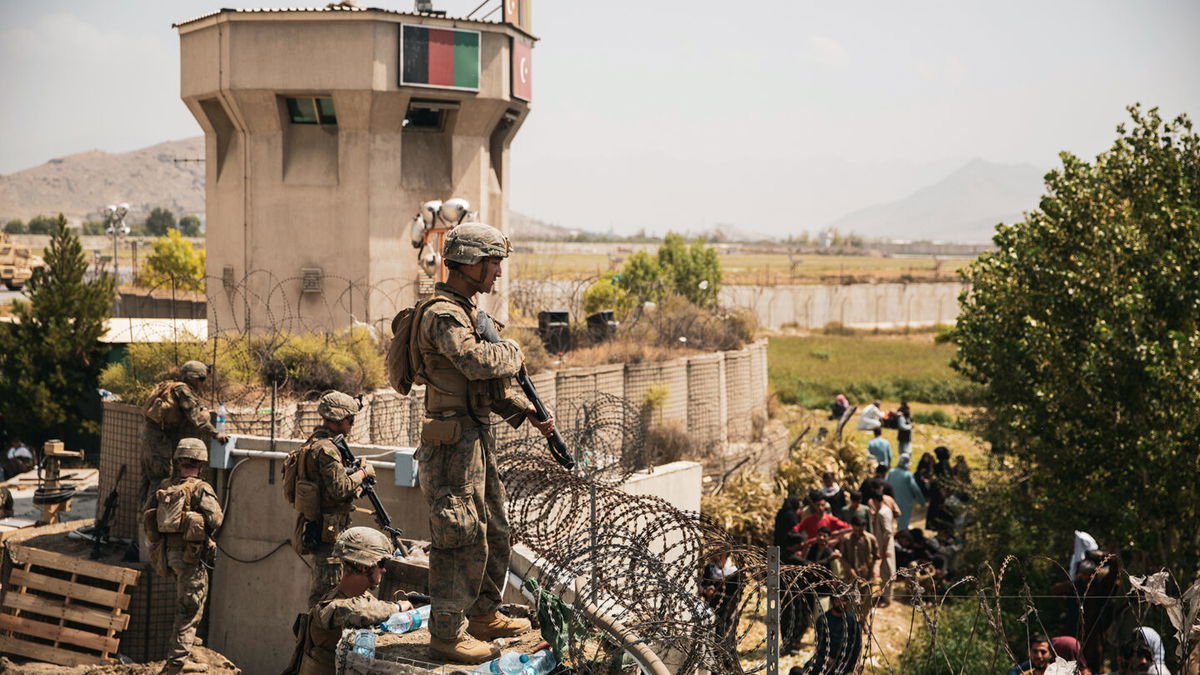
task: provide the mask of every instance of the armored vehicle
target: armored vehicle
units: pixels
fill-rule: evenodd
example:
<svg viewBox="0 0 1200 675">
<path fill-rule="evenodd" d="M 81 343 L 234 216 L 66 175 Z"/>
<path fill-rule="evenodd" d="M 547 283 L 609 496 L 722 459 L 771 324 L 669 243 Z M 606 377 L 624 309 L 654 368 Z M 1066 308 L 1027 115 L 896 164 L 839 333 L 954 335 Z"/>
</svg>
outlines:
<svg viewBox="0 0 1200 675">
<path fill-rule="evenodd" d="M 32 279 L 34 275 L 45 267 L 45 262 L 41 257 L 31 254 L 30 249 L 26 246 L 15 243 L 8 234 L 0 233 L 0 279 L 9 290 L 20 290 Z"/>
</svg>

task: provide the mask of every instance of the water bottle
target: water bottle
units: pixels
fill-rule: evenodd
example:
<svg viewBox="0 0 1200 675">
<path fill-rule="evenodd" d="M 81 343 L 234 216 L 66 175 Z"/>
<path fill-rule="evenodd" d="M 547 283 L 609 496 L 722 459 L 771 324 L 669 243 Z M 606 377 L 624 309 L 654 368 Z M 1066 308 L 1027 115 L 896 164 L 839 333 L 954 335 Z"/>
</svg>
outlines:
<svg viewBox="0 0 1200 675">
<path fill-rule="evenodd" d="M 374 632 L 369 629 L 362 629 L 355 634 L 353 650 L 356 653 L 369 659 L 373 659 L 375 654 L 376 642 L 376 637 Z"/>
<path fill-rule="evenodd" d="M 552 671 L 557 665 L 556 660 L 551 650 L 545 649 L 534 654 L 529 657 L 522 672 L 525 675 L 546 675 Z"/>
<path fill-rule="evenodd" d="M 216 423 L 215 428 L 217 433 L 221 434 L 225 433 L 228 413 L 227 409 L 224 403 L 220 401 L 216 415 Z"/>
<path fill-rule="evenodd" d="M 428 623 L 431 611 L 431 605 L 425 605 L 412 610 L 393 613 L 383 624 L 383 628 L 391 633 L 400 634 L 411 632 L 417 630 Z"/>
<path fill-rule="evenodd" d="M 526 664 L 530 659 L 528 655 L 515 652 L 508 652 L 503 654 L 498 658 L 479 665 L 471 673 L 486 673 L 497 674 L 520 675 L 526 672 L 525 668 Z"/>
</svg>

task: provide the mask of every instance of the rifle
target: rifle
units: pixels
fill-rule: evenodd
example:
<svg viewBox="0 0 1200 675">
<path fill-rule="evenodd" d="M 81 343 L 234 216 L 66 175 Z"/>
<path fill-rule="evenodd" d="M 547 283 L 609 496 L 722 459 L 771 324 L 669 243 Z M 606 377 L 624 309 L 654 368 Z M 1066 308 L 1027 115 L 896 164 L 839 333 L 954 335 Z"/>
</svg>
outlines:
<svg viewBox="0 0 1200 675">
<path fill-rule="evenodd" d="M 93 560 L 98 560 L 101 556 L 102 544 L 109 540 L 111 520 L 118 504 L 118 488 L 128 466 L 122 463 L 116 477 L 113 488 L 107 496 L 104 503 L 104 508 L 101 518 L 97 520 L 93 528 L 93 546 L 89 557 Z"/>
<path fill-rule="evenodd" d="M 377 480 L 372 476 L 365 476 L 361 485 L 363 493 L 369 500 L 374 510 L 374 517 L 380 528 L 391 537 L 396 547 L 407 553 L 407 546 L 402 542 L 403 532 L 399 529 L 392 526 L 392 521 L 390 517 L 375 491 L 374 486 Z M 343 464 L 347 467 L 348 473 L 353 473 L 361 468 L 363 460 L 354 456 L 349 448 L 344 435 L 340 434 L 331 440 L 341 455 Z"/>
<path fill-rule="evenodd" d="M 516 379 L 524 393 L 534 407 L 538 419 L 543 422 L 549 419 L 550 415 L 537 392 L 525 368 L 524 364 L 516 375 Z M 557 429 L 546 436 L 549 451 L 552 456 L 563 468 L 570 470 L 575 467 L 575 462 Z M 479 310 L 476 316 L 476 330 L 487 342 L 498 343 L 502 341 L 491 317 L 484 310 Z"/>
</svg>

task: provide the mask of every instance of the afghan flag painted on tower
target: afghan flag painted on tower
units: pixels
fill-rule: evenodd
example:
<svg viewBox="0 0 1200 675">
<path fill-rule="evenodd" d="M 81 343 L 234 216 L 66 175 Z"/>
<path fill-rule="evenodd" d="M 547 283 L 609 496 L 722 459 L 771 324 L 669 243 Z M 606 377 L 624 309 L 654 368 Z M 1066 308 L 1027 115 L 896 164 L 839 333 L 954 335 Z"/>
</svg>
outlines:
<svg viewBox="0 0 1200 675">
<path fill-rule="evenodd" d="M 480 33 L 476 31 L 437 28 L 415 25 L 401 24 L 401 63 L 400 84 L 473 90 L 479 90 L 480 72 Z"/>
</svg>

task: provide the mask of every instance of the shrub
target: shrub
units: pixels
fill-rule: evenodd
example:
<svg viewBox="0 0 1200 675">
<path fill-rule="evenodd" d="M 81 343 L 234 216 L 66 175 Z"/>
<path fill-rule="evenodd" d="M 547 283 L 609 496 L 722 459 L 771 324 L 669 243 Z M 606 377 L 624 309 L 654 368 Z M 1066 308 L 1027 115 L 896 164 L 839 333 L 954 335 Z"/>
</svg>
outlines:
<svg viewBox="0 0 1200 675">
<path fill-rule="evenodd" d="M 900 657 L 900 672 L 912 675 L 939 675 L 949 672 L 974 673 L 989 673 L 1002 672 L 1012 664 L 1002 641 L 997 639 L 984 612 L 973 598 L 965 598 L 957 601 L 950 600 L 939 609 L 931 608 L 927 611 L 934 617 L 933 630 L 923 618 L 918 623 L 919 628 Z"/>
<path fill-rule="evenodd" d="M 646 429 L 643 442 L 643 449 L 636 469 L 646 469 L 681 460 L 697 458 L 699 451 L 687 430 L 677 421 L 670 421 L 659 425 L 652 425 Z"/>
<path fill-rule="evenodd" d="M 10 234 L 24 234 L 28 232 L 26 224 L 19 219 L 14 219 L 7 222 L 4 226 L 4 232 Z"/>
<path fill-rule="evenodd" d="M 170 229 L 166 236 L 160 237 L 154 241 L 152 252 L 139 272 L 138 281 L 140 285 L 153 287 L 173 285 L 177 288 L 200 291 L 204 290 L 205 264 L 205 250 L 196 251 L 190 242 L 184 240 L 178 229 Z"/>
</svg>

